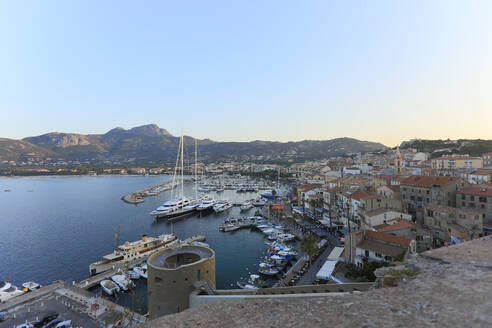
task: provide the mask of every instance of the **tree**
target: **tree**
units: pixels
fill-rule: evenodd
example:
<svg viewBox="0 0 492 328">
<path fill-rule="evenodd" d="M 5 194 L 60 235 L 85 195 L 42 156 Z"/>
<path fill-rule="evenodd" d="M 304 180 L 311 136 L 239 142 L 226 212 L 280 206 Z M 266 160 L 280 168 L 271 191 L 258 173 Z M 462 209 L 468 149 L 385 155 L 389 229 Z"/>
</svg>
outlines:
<svg viewBox="0 0 492 328">
<path fill-rule="evenodd" d="M 300 244 L 302 252 L 306 254 L 308 256 L 311 270 L 311 284 L 313 280 L 312 259 L 313 255 L 315 254 L 318 249 L 317 245 L 317 241 L 315 237 L 311 234 L 307 234 L 309 235 L 305 235 L 301 241 L 301 244 Z"/>
</svg>

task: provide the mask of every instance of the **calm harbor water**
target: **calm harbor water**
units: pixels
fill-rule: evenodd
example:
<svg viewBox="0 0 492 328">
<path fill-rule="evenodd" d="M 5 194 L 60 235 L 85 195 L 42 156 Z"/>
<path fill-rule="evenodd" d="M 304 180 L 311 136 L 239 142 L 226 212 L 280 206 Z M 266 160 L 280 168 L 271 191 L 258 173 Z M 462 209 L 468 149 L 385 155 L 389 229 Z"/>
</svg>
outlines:
<svg viewBox="0 0 492 328">
<path fill-rule="evenodd" d="M 36 177 L 0 178 L 0 255 L 0 281 L 10 278 L 14 284 L 19 285 L 27 281 L 35 281 L 42 284 L 47 284 L 59 279 L 71 281 L 85 279 L 89 274 L 89 264 L 100 259 L 104 255 L 112 252 L 115 247 L 115 235 L 119 224 L 120 227 L 120 243 L 139 239 L 144 234 L 151 235 L 171 232 L 171 225 L 166 222 L 153 223 L 153 219 L 148 213 L 170 198 L 170 191 L 163 192 L 158 196 L 145 198 L 145 202 L 137 205 L 126 204 L 120 200 L 122 195 L 169 180 L 168 176 L 119 176 L 77 177 Z M 192 217 L 173 223 L 173 229 L 177 236 L 182 239 L 198 234 L 205 234 L 207 241 L 216 253 L 217 288 L 232 288 L 238 280 L 256 270 L 260 258 L 264 256 L 266 248 L 265 239 L 262 234 L 248 230 L 242 230 L 231 234 L 218 231 L 218 227 L 227 216 L 253 215 L 255 209 L 239 214 L 239 208 L 235 207 L 226 213 L 212 214 L 203 218 Z M 256 198 L 257 194 L 250 193 L 238 194 L 234 191 L 227 190 L 219 194 L 211 193 L 213 197 L 240 200 Z M 194 196 L 193 185 L 186 185 L 185 195 Z M 141 281 L 136 291 L 144 292 Z M 3 192 L 8 188 L 12 192 Z"/>
</svg>

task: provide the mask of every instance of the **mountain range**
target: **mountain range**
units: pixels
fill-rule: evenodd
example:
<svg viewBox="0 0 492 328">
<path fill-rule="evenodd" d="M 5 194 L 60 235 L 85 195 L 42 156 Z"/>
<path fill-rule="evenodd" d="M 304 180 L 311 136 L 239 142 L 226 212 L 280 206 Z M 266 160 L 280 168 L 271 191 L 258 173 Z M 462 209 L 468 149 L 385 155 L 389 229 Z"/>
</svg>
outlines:
<svg viewBox="0 0 492 328">
<path fill-rule="evenodd" d="M 129 129 L 115 128 L 104 134 L 91 134 L 87 135 L 72 133 L 62 133 L 54 132 L 19 140 L 0 138 L 0 163 L 8 161 L 48 164 L 55 162 L 77 162 L 95 164 L 145 164 L 174 163 L 177 153 L 179 138 L 154 124 L 150 124 Z M 292 162 L 325 158 L 335 156 L 342 156 L 352 153 L 379 151 L 386 148 L 382 143 L 363 141 L 351 138 L 338 138 L 333 140 L 319 141 L 308 140 L 296 142 L 277 142 L 263 141 L 241 142 L 218 142 L 207 139 L 197 140 L 200 161 L 205 162 L 220 160 L 247 160 L 259 162 Z M 195 138 L 184 136 L 185 154 L 193 161 Z"/>
</svg>

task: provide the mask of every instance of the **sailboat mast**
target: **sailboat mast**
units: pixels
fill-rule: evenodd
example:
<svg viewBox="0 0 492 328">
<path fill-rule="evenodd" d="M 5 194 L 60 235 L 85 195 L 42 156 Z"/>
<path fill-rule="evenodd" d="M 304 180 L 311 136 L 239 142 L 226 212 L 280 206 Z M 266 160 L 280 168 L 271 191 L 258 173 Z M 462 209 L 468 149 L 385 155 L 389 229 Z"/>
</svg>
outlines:
<svg viewBox="0 0 492 328">
<path fill-rule="evenodd" d="M 197 181 L 197 149 L 197 139 L 195 139 L 195 173 L 195 200 L 198 200 Z"/>
<path fill-rule="evenodd" d="M 176 160 L 173 177 L 171 188 L 171 200 L 175 199 L 173 198 L 175 185 L 178 171 L 178 166 L 180 153 L 181 147 L 181 139 L 178 146 L 178 150 Z"/>
<path fill-rule="evenodd" d="M 184 166 L 183 157 L 184 153 L 183 151 L 184 145 L 184 141 L 183 130 L 182 128 L 181 139 L 181 196 L 183 200 L 184 198 Z M 184 202 L 181 202 L 181 206 L 183 209 L 184 203 Z"/>
</svg>

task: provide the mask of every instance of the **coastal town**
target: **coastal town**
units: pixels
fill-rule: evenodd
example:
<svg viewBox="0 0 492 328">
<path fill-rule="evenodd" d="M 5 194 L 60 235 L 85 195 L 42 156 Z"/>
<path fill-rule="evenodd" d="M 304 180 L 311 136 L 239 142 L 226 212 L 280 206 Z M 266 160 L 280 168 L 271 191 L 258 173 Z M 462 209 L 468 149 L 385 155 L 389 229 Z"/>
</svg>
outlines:
<svg viewBox="0 0 492 328">
<path fill-rule="evenodd" d="M 33 292 L 12 294 L 0 308 L 5 310 L 4 315 L 23 312 L 12 307 L 22 303 L 37 304 L 40 295 L 56 299 L 61 295 L 77 295 L 71 299 L 107 306 L 113 309 L 112 320 L 125 320 L 125 326 L 132 326 L 203 303 L 269 295 L 293 294 L 301 298 L 308 289 L 322 295 L 336 291 L 348 293 L 366 291 L 377 286 L 397 286 L 398 282 L 378 273 L 386 267 L 399 267 L 417 254 L 481 238 L 492 233 L 492 152 L 481 156 L 453 155 L 435 156 L 409 148 L 396 148 L 377 153 L 370 153 L 292 164 L 288 166 L 277 164 L 197 163 L 174 168 L 182 173 L 182 184 L 195 185 L 194 190 L 202 195 L 193 211 L 180 216 L 179 220 L 195 215 L 202 217 L 214 212 L 219 214 L 239 205 L 242 216 L 225 220 L 217 229 L 225 233 L 246 229 L 263 233 L 268 249 L 256 272 L 236 283 L 239 289 L 222 290 L 215 287 L 215 253 L 206 242 L 206 236 L 195 236 L 188 241 L 179 241 L 173 234 L 124 244 L 105 257 L 104 261 L 91 264 L 91 278 L 72 284 L 56 282 L 46 287 L 30 282 Z M 202 278 L 199 273 L 187 284 L 163 287 L 157 282 L 156 274 L 165 280 L 170 278 L 160 270 L 153 258 L 167 252 L 181 253 L 192 263 L 206 272 Z M 109 296 L 132 289 L 136 285 L 131 281 L 143 277 L 147 280 L 148 314 L 133 313 L 120 305 L 111 305 L 114 300 L 88 293 L 100 285 Z M 125 202 L 138 204 L 165 191 L 179 189 L 179 177 L 174 180 L 122 197 Z M 86 173 L 91 176 L 119 174 L 150 175 L 165 174 L 172 170 L 163 167 L 158 169 L 132 168 L 127 171 L 108 169 Z M 235 202 L 217 199 L 225 190 L 241 195 L 259 195 L 257 199 Z M 148 251 L 137 245 L 160 239 L 177 240 Z M 178 266 L 172 276 L 179 277 L 188 275 Z M 157 305 L 165 299 L 168 305 L 163 308 Z M 170 292 L 181 297 L 166 298 Z M 101 322 L 108 320 L 105 316 L 95 320 Z M 198 283 L 202 292 L 195 295 Z M 172 255 L 178 263 L 181 255 Z M 210 211 L 195 212 L 202 207 Z M 409 276 L 414 274 L 406 269 Z"/>
<path fill-rule="evenodd" d="M 389 328 L 492 327 L 492 136 L 490 126 L 492 100 L 491 1 L 201 1 L 34 1 L 0 0 L 1 41 L 4 49 L 0 57 L 0 328 L 295 328 Z"/>
</svg>

